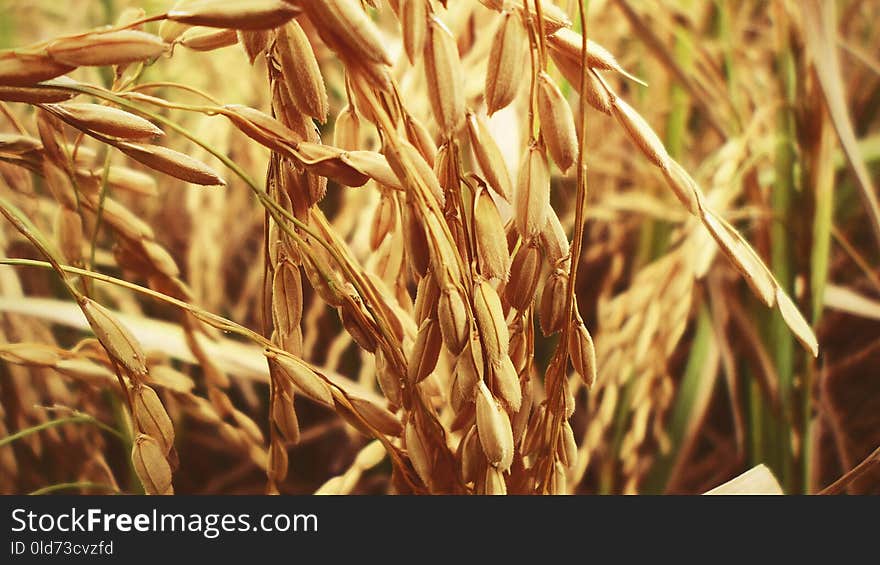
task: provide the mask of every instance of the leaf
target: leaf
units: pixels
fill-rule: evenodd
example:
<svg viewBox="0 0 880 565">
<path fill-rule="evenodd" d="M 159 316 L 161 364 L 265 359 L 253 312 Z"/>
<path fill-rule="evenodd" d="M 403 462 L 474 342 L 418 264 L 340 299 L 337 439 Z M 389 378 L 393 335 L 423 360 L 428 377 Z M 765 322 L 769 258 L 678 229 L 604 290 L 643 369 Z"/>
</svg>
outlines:
<svg viewBox="0 0 880 565">
<path fill-rule="evenodd" d="M 876 238 L 880 247 L 880 205 L 869 173 L 863 159 L 848 112 L 837 48 L 835 26 L 836 18 L 833 0 L 805 0 L 801 5 L 806 29 L 804 35 L 830 116 L 851 170 L 856 178 L 858 187 Z"/>
</svg>

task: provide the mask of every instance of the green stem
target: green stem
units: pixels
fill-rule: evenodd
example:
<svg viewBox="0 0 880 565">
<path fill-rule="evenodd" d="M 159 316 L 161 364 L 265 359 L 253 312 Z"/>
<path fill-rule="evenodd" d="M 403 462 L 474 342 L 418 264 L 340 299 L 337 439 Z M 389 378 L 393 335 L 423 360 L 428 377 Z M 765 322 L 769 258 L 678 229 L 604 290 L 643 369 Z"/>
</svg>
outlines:
<svg viewBox="0 0 880 565">
<path fill-rule="evenodd" d="M 91 416 L 77 412 L 75 415 L 60 418 L 46 422 L 24 429 L 0 439 L 0 447 L 3 447 L 23 438 L 47 429 L 70 423 L 89 423 L 115 436 L 124 441 L 125 437 L 121 433 Z"/>
</svg>

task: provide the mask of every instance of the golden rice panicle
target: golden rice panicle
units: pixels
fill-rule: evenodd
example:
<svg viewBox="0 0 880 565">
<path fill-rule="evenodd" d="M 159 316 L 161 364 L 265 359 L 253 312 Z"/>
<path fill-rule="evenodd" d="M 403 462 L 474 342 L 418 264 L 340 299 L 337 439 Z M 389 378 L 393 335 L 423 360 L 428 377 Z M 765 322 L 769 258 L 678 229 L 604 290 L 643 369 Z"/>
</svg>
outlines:
<svg viewBox="0 0 880 565">
<path fill-rule="evenodd" d="M 425 66 L 426 76 L 429 86 L 428 93 L 434 117 L 445 136 L 452 137 L 464 120 L 464 107 L 463 74 L 456 41 L 452 34 L 442 21 L 432 16 L 428 25 L 428 38 L 425 44 Z"/>
<path fill-rule="evenodd" d="M 539 319 L 542 333 L 547 336 L 560 332 L 564 325 L 565 306 L 568 281 L 568 273 L 560 269 L 556 269 L 548 278 L 544 285 L 539 310 Z"/>
<path fill-rule="evenodd" d="M 0 52 L 0 86 L 31 86 L 39 82 L 57 77 L 71 71 L 76 67 L 58 62 L 45 53 L 23 53 L 12 51 Z"/>
<path fill-rule="evenodd" d="M 60 63 L 73 66 L 94 66 L 117 65 L 154 59 L 165 52 L 167 45 L 160 37 L 137 30 L 127 29 L 105 32 L 99 32 L 58 39 L 51 42 L 46 49 L 50 57 Z"/>
<path fill-rule="evenodd" d="M 102 105 L 87 103 L 69 103 L 43 106 L 49 111 L 74 127 L 86 131 L 119 138 L 135 140 L 155 137 L 163 135 L 163 131 L 156 126 L 152 122 L 123 110 Z"/>
<path fill-rule="evenodd" d="M 477 257 L 481 274 L 487 278 L 497 278 L 503 281 L 507 281 L 510 267 L 510 258 L 504 226 L 496 204 L 487 190 L 481 187 L 475 197 L 473 217 L 477 251 Z"/>
<path fill-rule="evenodd" d="M 819 348 L 817 339 L 812 329 L 791 299 L 780 286 L 776 288 L 776 300 L 777 306 L 785 322 L 798 340 L 802 345 L 814 358 L 818 356 L 818 352 Z"/>
<path fill-rule="evenodd" d="M 384 46 L 380 33 L 373 22 L 362 8 L 357 0 L 310 0 L 301 4 L 322 37 L 329 45 L 346 58 L 365 59 L 370 62 L 382 65 L 391 65 L 392 61 Z"/>
<path fill-rule="evenodd" d="M 485 280 L 480 280 L 475 285 L 473 291 L 474 315 L 484 347 L 484 353 L 490 365 L 499 365 L 508 353 L 509 339 L 509 333 L 500 299 L 494 287 Z"/>
<path fill-rule="evenodd" d="M 163 452 L 167 455 L 174 445 L 175 434 L 172 422 L 164 406 L 155 391 L 151 387 L 139 384 L 134 386 L 131 392 L 133 415 L 136 428 L 139 433 L 145 434 L 157 441 Z"/>
<path fill-rule="evenodd" d="M 536 143 L 532 143 L 522 157 L 514 199 L 514 220 L 517 229 L 524 240 L 529 241 L 540 235 L 545 226 L 550 199 L 550 176 L 543 148 Z"/>
<path fill-rule="evenodd" d="M 330 387 L 319 375 L 303 362 L 291 355 L 273 351 L 267 351 L 266 356 L 271 366 L 283 377 L 288 379 L 300 393 L 318 403 L 332 407 L 334 402 Z"/>
<path fill-rule="evenodd" d="M 540 250 L 534 242 L 528 242 L 520 246 L 513 260 L 510 279 L 505 288 L 505 298 L 511 307 L 522 312 L 528 308 L 533 302 L 543 262 Z"/>
<path fill-rule="evenodd" d="M 528 40 L 519 17 L 515 12 L 505 12 L 501 17 L 501 21 L 494 35 L 488 62 L 485 89 L 487 111 L 490 116 L 511 103 L 522 85 L 522 71 L 528 47 Z"/>
<path fill-rule="evenodd" d="M 81 308 L 95 335 L 113 359 L 120 364 L 136 379 L 147 374 L 146 357 L 139 342 L 132 334 L 117 318 L 112 312 L 88 297 L 81 296 L 79 300 Z"/>
<path fill-rule="evenodd" d="M 589 332 L 581 320 L 577 319 L 572 322 L 573 326 L 569 334 L 569 355 L 574 368 L 588 389 L 592 387 L 596 379 L 596 353 L 592 338 Z"/>
<path fill-rule="evenodd" d="M 284 0 L 196 0 L 189 2 L 180 2 L 166 14 L 169 21 L 183 24 L 242 30 L 263 30 L 275 28 L 287 22 L 300 13 L 300 7 L 295 3 Z"/>
<path fill-rule="evenodd" d="M 400 0 L 400 17 L 404 48 L 411 63 L 415 64 L 423 51 L 427 34 L 428 16 L 428 0 Z"/>
<path fill-rule="evenodd" d="M 329 109 L 328 97 L 321 72 L 309 39 L 296 20 L 292 20 L 277 30 L 274 49 L 280 63 L 282 75 L 295 106 L 303 113 L 316 119 L 322 123 L 326 122 Z"/>
<path fill-rule="evenodd" d="M 478 436 L 485 455 L 490 464 L 502 471 L 507 471 L 512 463 L 514 454 L 513 434 L 509 417 L 484 383 L 479 383 L 476 398 L 476 419 Z"/>
<path fill-rule="evenodd" d="M 537 88 L 538 112 L 541 122 L 541 128 L 548 151 L 559 168 L 564 172 L 568 171 L 577 159 L 578 149 L 578 142 L 572 110 L 559 88 L 546 72 L 542 71 L 538 73 Z"/>
<path fill-rule="evenodd" d="M 670 158 L 663 143 L 644 118 L 624 100 L 615 97 L 612 102 L 612 113 L 631 138 L 651 162 L 663 170 L 668 169 Z"/>
<path fill-rule="evenodd" d="M 423 482 L 430 488 L 433 481 L 433 469 L 432 458 L 427 444 L 422 437 L 412 418 L 406 424 L 404 430 L 404 440 L 408 455 L 417 473 Z"/>
<path fill-rule="evenodd" d="M 503 474 L 499 469 L 493 466 L 489 466 L 486 470 L 485 483 L 485 494 L 490 496 L 507 495 L 507 488 Z"/>
<path fill-rule="evenodd" d="M 333 145 L 346 151 L 353 151 L 360 148 L 360 141 L 362 128 L 358 114 L 350 104 L 346 104 L 338 114 L 334 124 L 334 132 Z"/>
<path fill-rule="evenodd" d="M 259 56 L 267 52 L 269 46 L 270 36 L 270 32 L 266 30 L 249 30 L 251 31 L 237 30 L 238 38 L 248 57 L 249 62 L 253 65 Z"/>
<path fill-rule="evenodd" d="M 235 30 L 200 27 L 194 27 L 187 30 L 183 33 L 178 42 L 185 47 L 192 50 L 206 52 L 237 44 L 239 40 L 239 34 Z"/>
<path fill-rule="evenodd" d="M 494 385 L 500 400 L 508 412 L 511 416 L 515 415 L 521 409 L 523 396 L 518 373 L 509 356 L 502 357 L 501 366 L 493 366 Z"/>
<path fill-rule="evenodd" d="M 122 152 L 131 158 L 155 170 L 185 181 L 201 185 L 227 185 L 215 170 L 203 163 L 184 154 L 168 148 L 156 145 L 138 144 L 126 142 L 119 142 L 114 145 Z"/>
<path fill-rule="evenodd" d="M 139 434 L 133 444 L 131 458 L 134 469 L 143 486 L 145 493 L 149 495 L 162 495 L 173 494 L 171 467 L 159 443 L 149 435 Z"/>
<path fill-rule="evenodd" d="M 442 342 L 440 325 L 435 318 L 426 318 L 422 323 L 418 331 L 409 360 L 407 370 L 407 380 L 412 385 L 417 384 L 429 376 L 436 366 L 439 358 Z"/>
<path fill-rule="evenodd" d="M 471 323 L 468 309 L 464 298 L 458 288 L 454 286 L 447 286 L 440 294 L 437 304 L 437 314 L 443 342 L 453 354 L 458 354 L 464 349 L 470 334 Z"/>
<path fill-rule="evenodd" d="M 488 129 L 484 120 L 475 114 L 469 111 L 467 118 L 468 134 L 471 148 L 487 183 L 491 189 L 509 203 L 512 199 L 513 187 L 509 172 L 505 161 L 500 149 Z"/>
<path fill-rule="evenodd" d="M 288 394 L 282 387 L 279 387 L 272 399 L 272 419 L 280 433 L 288 444 L 295 444 L 299 442 L 300 436 L 300 428 L 298 418 L 294 407 L 292 395 Z"/>
</svg>

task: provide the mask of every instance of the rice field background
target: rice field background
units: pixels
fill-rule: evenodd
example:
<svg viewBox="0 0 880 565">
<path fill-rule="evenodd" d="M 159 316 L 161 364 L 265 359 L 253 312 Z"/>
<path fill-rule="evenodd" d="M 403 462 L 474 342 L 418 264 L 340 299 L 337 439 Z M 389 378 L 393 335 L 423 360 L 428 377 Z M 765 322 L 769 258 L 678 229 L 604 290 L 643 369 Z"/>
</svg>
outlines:
<svg viewBox="0 0 880 565">
<path fill-rule="evenodd" d="M 738 476 L 733 492 L 864 494 L 880 492 L 880 232 L 877 178 L 880 146 L 880 3 L 876 0 L 387 0 L 71 0 L 67 2 L 0 0 L 0 489 L 1 493 L 533 494 L 704 493 Z"/>
</svg>

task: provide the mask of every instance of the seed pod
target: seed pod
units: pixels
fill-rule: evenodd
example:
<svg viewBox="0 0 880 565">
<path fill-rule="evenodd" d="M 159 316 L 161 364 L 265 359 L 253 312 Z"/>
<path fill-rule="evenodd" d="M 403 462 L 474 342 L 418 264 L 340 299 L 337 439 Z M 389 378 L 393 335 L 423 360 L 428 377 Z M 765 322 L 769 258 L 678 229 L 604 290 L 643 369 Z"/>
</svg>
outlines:
<svg viewBox="0 0 880 565">
<path fill-rule="evenodd" d="M 373 151 L 359 150 L 347 151 L 340 155 L 340 160 L 362 174 L 375 181 L 381 185 L 396 190 L 403 190 L 401 183 L 390 166 L 385 156 L 379 153 Z"/>
<path fill-rule="evenodd" d="M 397 177 L 400 186 L 406 186 L 408 176 L 416 175 L 414 181 L 420 181 L 423 187 L 427 189 L 429 194 L 424 194 L 426 198 L 434 197 L 441 209 L 444 205 L 445 201 L 444 193 L 432 168 L 417 149 L 407 141 L 402 140 L 402 152 L 409 166 L 405 168 L 403 162 L 395 158 L 390 160 L 389 164 Z M 415 187 L 407 186 L 407 189 L 415 190 Z"/>
<path fill-rule="evenodd" d="M 392 61 L 385 48 L 381 35 L 373 22 L 355 0 L 310 0 L 302 3 L 302 8 L 306 11 L 322 38 L 338 52 L 342 51 L 344 56 L 361 58 L 369 62 L 390 66 Z"/>
<path fill-rule="evenodd" d="M 580 33 L 570 29 L 561 29 L 546 38 L 551 51 L 557 52 L 562 56 L 579 64 L 582 58 L 582 51 L 583 39 Z M 617 72 L 629 76 L 610 52 L 602 46 L 588 38 L 587 45 L 587 60 L 589 68 Z"/>
<path fill-rule="evenodd" d="M 278 390 L 273 397 L 272 406 L 272 418 L 275 423 L 278 430 L 284 438 L 290 444 L 295 444 L 299 442 L 300 436 L 300 428 L 292 397 L 282 390 Z"/>
<path fill-rule="evenodd" d="M 57 362 L 53 368 L 60 373 L 71 377 L 75 379 L 80 380 L 100 386 L 106 386 L 118 383 L 115 375 L 102 365 L 83 359 L 66 359 Z"/>
<path fill-rule="evenodd" d="M 555 267 L 561 266 L 561 263 L 568 261 L 570 253 L 570 248 L 568 239 L 565 231 L 557 215 L 548 204 L 546 214 L 546 223 L 540 234 L 540 242 L 549 264 Z"/>
<path fill-rule="evenodd" d="M 237 33 L 239 40 L 243 47 L 248 57 L 250 64 L 254 64 L 259 55 L 266 53 L 269 44 L 270 34 L 267 30 L 257 30 L 245 31 L 239 30 Z"/>
<path fill-rule="evenodd" d="M 520 408 L 513 417 L 512 422 L 512 427 L 515 446 L 519 446 L 523 440 L 529 421 L 531 415 L 534 398 L 534 387 L 531 379 L 526 378 L 522 384 L 522 400 Z"/>
<path fill-rule="evenodd" d="M 147 373 L 144 354 L 140 344 L 127 328 L 120 323 L 114 314 L 90 298 L 83 296 L 79 298 L 81 308 L 93 331 L 100 342 L 114 360 L 124 366 L 135 378 L 141 377 Z"/>
<path fill-rule="evenodd" d="M 484 383 L 481 383 L 478 388 L 476 399 L 476 416 L 477 428 L 481 445 L 489 463 L 502 471 L 508 470 L 512 462 L 514 449 L 512 432 L 510 420 Z"/>
<path fill-rule="evenodd" d="M 303 260 L 302 264 L 303 270 L 313 290 L 329 305 L 333 307 L 339 307 L 345 299 L 339 290 L 340 284 L 338 277 L 335 273 L 325 271 L 323 275 L 313 264 L 311 258 Z M 325 277 L 325 275 L 332 279 L 328 281 Z"/>
<path fill-rule="evenodd" d="M 58 237 L 59 247 L 68 264 L 75 264 L 82 256 L 84 239 L 82 217 L 73 209 L 64 208 L 60 210 L 58 218 Z"/>
<path fill-rule="evenodd" d="M 663 143 L 644 118 L 627 103 L 619 98 L 614 98 L 612 105 L 612 111 L 615 117 L 631 138 L 639 147 L 648 159 L 662 170 L 668 169 L 670 158 Z"/>
<path fill-rule="evenodd" d="M 428 84 L 433 85 L 428 91 L 433 114 L 445 136 L 452 137 L 464 119 L 463 73 L 455 39 L 446 26 L 438 18 L 431 16 L 428 26 L 428 40 L 425 45 L 425 67 Z"/>
<path fill-rule="evenodd" d="M 558 270 L 550 276 L 545 284 L 543 289 L 539 313 L 540 325 L 544 336 L 549 336 L 562 330 L 565 320 L 564 320 L 568 281 L 568 276 L 565 272 Z"/>
<path fill-rule="evenodd" d="M 372 322 L 365 317 L 361 306 L 356 306 L 353 302 L 346 300 L 342 304 L 338 309 L 338 311 L 342 325 L 358 345 L 363 349 L 371 353 L 375 351 L 377 347 L 377 343 Z"/>
<path fill-rule="evenodd" d="M 0 53 L 0 85 L 9 86 L 30 86 L 42 81 L 54 78 L 72 71 L 75 67 L 57 62 L 44 53 L 34 54 L 28 54 L 12 51 Z"/>
<path fill-rule="evenodd" d="M 470 338 L 456 360 L 455 371 L 457 376 L 456 385 L 464 398 L 469 401 L 473 400 L 476 390 L 477 385 L 482 381 L 484 370 L 484 362 L 481 344 L 478 333 L 472 333 Z"/>
<path fill-rule="evenodd" d="M 398 437 L 402 434 L 403 428 L 398 418 L 393 414 L 384 408 L 366 399 L 355 397 L 350 397 L 351 404 L 355 409 L 367 423 L 378 431 L 389 436 Z"/>
<path fill-rule="evenodd" d="M 41 344 L 33 343 L 17 343 L 13 344 L 4 344 L 0 345 L 0 359 L 13 363 L 47 367 L 55 366 L 61 360 L 58 352 L 55 348 Z"/>
<path fill-rule="evenodd" d="M 433 371 L 437 364 L 442 343 L 439 324 L 435 319 L 426 318 L 420 326 L 407 368 L 407 379 L 410 384 L 414 385 L 422 381 Z"/>
<path fill-rule="evenodd" d="M 107 178 L 108 183 L 111 187 L 130 192 L 138 195 L 154 197 L 158 195 L 158 189 L 156 181 L 154 177 L 145 173 L 123 166 L 111 166 L 108 171 Z M 81 170 L 76 172 L 79 176 Z"/>
<path fill-rule="evenodd" d="M 596 72 L 592 70 L 586 74 L 586 83 L 582 86 L 581 66 L 579 61 L 575 61 L 559 54 L 557 51 L 551 49 L 550 54 L 560 72 L 566 79 L 580 94 L 586 98 L 587 103 L 604 114 L 610 115 L 612 109 L 611 98 L 606 87 L 598 79 Z"/>
<path fill-rule="evenodd" d="M 296 388 L 303 395 L 321 404 L 332 407 L 334 403 L 331 389 L 322 378 L 304 363 L 295 357 L 274 352 L 267 351 L 266 355 L 272 368 L 277 370 L 279 375 L 286 377 Z"/>
<path fill-rule="evenodd" d="M 561 436 L 563 449 L 559 452 L 562 463 L 569 468 L 573 467 L 577 461 L 578 457 L 578 450 L 573 431 L 569 422 L 565 420 L 562 425 Z"/>
<path fill-rule="evenodd" d="M 151 168 L 187 182 L 202 185 L 220 185 L 225 186 L 226 182 L 210 167 L 182 153 L 161 146 L 120 142 L 114 144 L 118 149 L 131 158 Z"/>
<path fill-rule="evenodd" d="M 468 113 L 467 120 L 468 132 L 471 148 L 488 185 L 507 202 L 511 201 L 513 190 L 510 175 L 504 158 L 497 144 L 488 129 L 483 119 L 472 113 Z"/>
<path fill-rule="evenodd" d="M 157 441 L 165 454 L 169 453 L 174 444 L 175 435 L 173 425 L 161 401 L 156 393 L 152 388 L 142 385 L 136 385 L 132 391 L 132 406 L 136 429 L 140 433 L 148 435 Z"/>
<path fill-rule="evenodd" d="M 702 196 L 700 188 L 691 176 L 685 171 L 683 167 L 674 160 L 670 159 L 668 168 L 664 169 L 663 173 L 670 187 L 676 196 L 680 201 L 688 210 L 692 214 L 699 216 L 702 208 L 701 198 Z"/>
<path fill-rule="evenodd" d="M 405 121 L 405 129 L 409 143 L 415 147 L 426 162 L 430 167 L 434 167 L 436 160 L 437 152 L 437 148 L 433 138 L 425 125 L 415 118 L 411 116 L 407 115 Z"/>
<path fill-rule="evenodd" d="M 237 44 L 239 40 L 238 34 L 235 30 L 225 29 L 219 29 L 200 27 L 195 27 L 187 30 L 179 39 L 179 43 L 185 47 L 195 51 L 206 52 Z"/>
<path fill-rule="evenodd" d="M 540 251 L 536 245 L 523 244 L 515 255 L 511 269 L 511 277 L 505 288 L 505 297 L 510 306 L 519 311 L 524 311 L 533 302 L 542 264 L 542 259 Z"/>
<path fill-rule="evenodd" d="M 31 104 L 46 104 L 63 102 L 77 95 L 78 93 L 56 88 L 36 88 L 5 86 L 0 86 L 0 100 L 12 102 L 21 102 Z M 0 64 L 2 64 L 2 58 L 0 58 Z"/>
<path fill-rule="evenodd" d="M 518 373 L 522 374 L 526 369 L 531 358 L 529 338 L 523 327 L 522 322 L 516 322 L 511 330 L 511 338 L 509 344 L 509 356 Z"/>
<path fill-rule="evenodd" d="M 333 145 L 346 151 L 352 151 L 357 150 L 360 146 L 360 119 L 354 109 L 347 103 L 337 117 L 334 126 L 334 136 Z"/>
<path fill-rule="evenodd" d="M 280 441 L 272 441 L 269 447 L 267 467 L 267 474 L 273 483 L 277 483 L 283 481 L 286 477 L 288 473 L 288 468 L 289 460 L 286 448 Z"/>
<path fill-rule="evenodd" d="M 431 255 L 422 222 L 420 221 L 416 212 L 410 204 L 403 208 L 403 225 L 405 240 L 405 247 L 408 259 L 408 264 L 416 278 L 423 278 L 427 274 L 430 264 L 430 259 Z"/>
<path fill-rule="evenodd" d="M 393 233 L 397 220 L 397 211 L 395 202 L 393 198 L 387 195 L 383 195 L 379 202 L 371 223 L 370 238 L 370 246 L 373 251 L 378 249 L 388 234 Z"/>
<path fill-rule="evenodd" d="M 561 462 L 557 461 L 554 465 L 554 471 L 551 477 L 551 480 L 549 488 L 549 493 L 552 495 L 562 495 L 567 494 L 567 475 L 565 467 Z"/>
<path fill-rule="evenodd" d="M 475 482 L 480 473 L 480 469 L 485 465 L 485 456 L 483 455 L 478 436 L 476 426 L 471 426 L 462 440 L 461 455 L 462 477 L 465 483 Z"/>
<path fill-rule="evenodd" d="M 305 139 L 282 123 L 269 115 L 249 107 L 236 104 L 230 104 L 223 107 L 225 116 L 244 134 L 270 149 L 296 159 L 297 155 L 292 152 L 292 148 Z"/>
<path fill-rule="evenodd" d="M 594 344 L 591 336 L 583 322 L 577 320 L 572 322 L 573 324 L 569 339 L 569 355 L 573 366 L 575 370 L 581 377 L 584 383 L 589 390 L 595 382 L 596 376 L 596 358 Z"/>
<path fill-rule="evenodd" d="M 519 172 L 514 203 L 514 218 L 517 229 L 525 241 L 529 241 L 538 236 L 545 226 L 550 199 L 550 177 L 545 156 L 539 146 L 532 144 L 522 159 Z"/>
<path fill-rule="evenodd" d="M 379 386 L 384 395 L 392 405 L 396 407 L 402 405 L 402 377 L 395 371 L 394 367 L 386 358 L 384 351 L 381 349 L 377 349 L 375 357 L 376 367 L 376 375 Z"/>
<path fill-rule="evenodd" d="M 511 12 L 507 12 L 502 15 L 502 21 L 494 35 L 488 63 L 485 88 L 487 109 L 489 116 L 510 104 L 518 91 L 521 84 L 523 65 L 528 46 L 528 40 L 518 16 Z"/>
<path fill-rule="evenodd" d="M 370 179 L 343 161 L 345 152 L 333 147 L 311 142 L 299 142 L 296 147 L 296 158 L 300 165 L 314 175 L 331 178 L 341 184 L 347 186 L 355 187 L 362 186 Z"/>
<path fill-rule="evenodd" d="M 72 37 L 56 39 L 48 45 L 47 52 L 57 62 L 73 66 L 94 66 L 119 65 L 139 61 L 146 61 L 159 56 L 166 50 L 167 46 L 160 37 L 144 32 L 131 29 L 92 33 Z"/>
<path fill-rule="evenodd" d="M 477 324 L 484 346 L 484 352 L 490 365 L 499 365 L 508 352 L 509 332 L 505 320 L 501 303 L 497 293 L 493 287 L 486 281 L 480 281 L 475 285 L 473 294 L 474 312 Z"/>
<path fill-rule="evenodd" d="M 316 119 L 322 123 L 326 122 L 329 109 L 329 102 L 322 75 L 311 44 L 306 34 L 296 20 L 292 20 L 277 30 L 276 40 L 274 49 L 280 62 L 281 72 L 296 107 L 303 113 Z"/>
<path fill-rule="evenodd" d="M 412 418 L 407 423 L 404 430 L 404 436 L 407 452 L 415 470 L 424 483 L 430 488 L 432 481 L 432 458 L 427 447 L 414 423 Z"/>
<path fill-rule="evenodd" d="M 491 466 L 486 468 L 485 483 L 485 495 L 507 495 L 507 487 L 502 472 L 495 467 Z"/>
<path fill-rule="evenodd" d="M 171 468 L 158 442 L 148 435 L 140 434 L 136 439 L 133 445 L 131 457 L 134 469 L 144 488 L 145 493 L 151 495 L 173 494 Z"/>
<path fill-rule="evenodd" d="M 547 73 L 542 71 L 538 75 L 538 111 L 541 122 L 541 128 L 549 152 L 555 162 L 564 173 L 575 163 L 578 155 L 578 142 L 573 114 L 559 87 L 555 84 Z"/>
<path fill-rule="evenodd" d="M 452 354 L 458 354 L 464 348 L 470 332 L 470 323 L 467 307 L 461 294 L 456 287 L 448 287 L 442 293 L 437 304 L 437 312 L 439 325 L 444 342 Z"/>
<path fill-rule="evenodd" d="M 509 356 L 505 356 L 502 360 L 500 366 L 493 366 L 493 371 L 495 379 L 495 387 L 500 399 L 510 415 L 514 415 L 520 410 L 522 403 L 522 393 L 517 371 Z"/>
<path fill-rule="evenodd" d="M 163 131 L 150 122 L 131 113 L 111 107 L 88 103 L 64 103 L 66 104 L 48 105 L 43 107 L 71 125 L 79 129 L 105 135 L 127 139 L 138 139 L 149 138 L 163 135 Z"/>
<path fill-rule="evenodd" d="M 403 44 L 408 57 L 411 63 L 415 64 L 424 47 L 428 21 L 427 10 L 427 0 L 401 0 L 400 11 L 401 28 L 403 35 Z"/>
<path fill-rule="evenodd" d="M 301 276 L 298 269 L 289 262 L 285 261 L 279 264 L 274 274 L 272 288 L 273 297 L 272 304 L 273 325 L 282 337 L 289 337 L 298 329 L 302 316 L 303 304 Z"/>
<path fill-rule="evenodd" d="M 481 274 L 488 278 L 497 278 L 503 281 L 507 281 L 510 267 L 510 257 L 503 222 L 494 201 L 487 191 L 481 188 L 475 197 L 473 216 L 477 247 L 477 255 Z"/>
<path fill-rule="evenodd" d="M 166 14 L 169 21 L 186 24 L 241 30 L 260 30 L 277 28 L 294 17 L 302 10 L 297 4 L 281 0 L 198 0 L 176 6 Z"/>
</svg>

